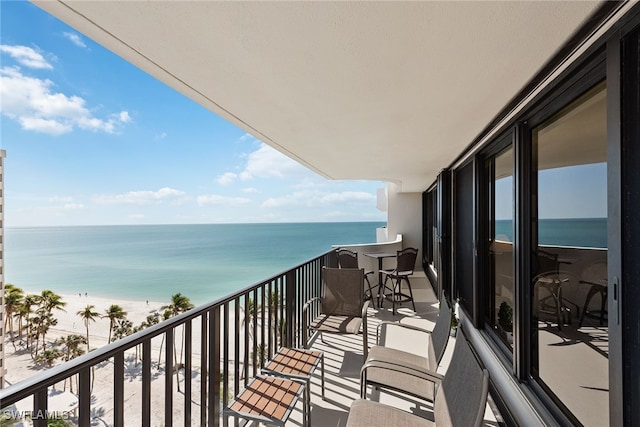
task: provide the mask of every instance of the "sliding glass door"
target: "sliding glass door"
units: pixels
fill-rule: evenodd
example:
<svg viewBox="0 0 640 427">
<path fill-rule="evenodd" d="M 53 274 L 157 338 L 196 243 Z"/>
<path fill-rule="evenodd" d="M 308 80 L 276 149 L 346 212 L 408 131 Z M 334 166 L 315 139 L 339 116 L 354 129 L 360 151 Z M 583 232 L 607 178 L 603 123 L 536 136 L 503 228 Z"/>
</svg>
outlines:
<svg viewBox="0 0 640 427">
<path fill-rule="evenodd" d="M 603 82 L 593 88 L 548 120 L 533 129 L 532 133 L 533 153 L 532 235 L 533 247 L 531 252 L 532 373 L 536 382 L 581 424 L 596 426 L 608 425 L 608 358 L 609 350 L 607 301 L 609 287 L 607 281 L 607 185 L 606 86 Z"/>
</svg>

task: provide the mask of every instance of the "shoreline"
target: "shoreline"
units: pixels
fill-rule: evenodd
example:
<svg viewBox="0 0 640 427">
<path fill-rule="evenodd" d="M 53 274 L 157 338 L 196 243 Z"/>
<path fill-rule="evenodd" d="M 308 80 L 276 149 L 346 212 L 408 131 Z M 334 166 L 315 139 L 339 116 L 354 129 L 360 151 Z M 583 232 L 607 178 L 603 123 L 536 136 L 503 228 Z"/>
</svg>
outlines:
<svg viewBox="0 0 640 427">
<path fill-rule="evenodd" d="M 66 305 L 63 311 L 54 310 L 58 323 L 47 331 L 46 339 L 48 347 L 59 338 L 71 334 L 77 334 L 86 337 L 86 328 L 81 317 L 75 314 L 89 304 L 95 306 L 94 310 L 102 315 L 108 307 L 114 304 L 120 305 L 127 314 L 127 318 L 137 327 L 150 314 L 169 304 L 156 301 L 143 302 L 120 299 L 102 298 L 82 295 L 59 294 Z M 44 372 L 49 368 L 35 362 L 25 346 L 25 334 L 20 344 L 19 334 L 15 330 L 19 324 L 14 318 L 15 349 L 7 331 L 5 346 L 6 387 Z M 112 415 L 113 371 L 113 358 L 98 364 L 93 371 L 92 411 L 103 414 L 95 418 L 105 425 L 112 425 L 109 419 Z M 137 407 L 142 398 L 140 393 L 141 365 L 136 358 L 136 347 L 125 351 L 125 399 L 132 409 Z M 166 372 L 164 361 L 164 333 L 151 340 L 152 378 L 152 389 L 162 389 Z M 49 409 L 69 412 L 74 410 L 77 402 L 75 381 L 73 393 L 69 393 L 69 381 L 64 380 L 49 388 L 50 396 L 56 395 L 49 403 Z M 107 345 L 110 322 L 108 318 L 98 318 L 89 324 L 89 341 L 91 350 Z M 192 355 L 194 374 L 200 372 L 200 322 L 194 320 L 192 334 Z M 174 387 L 175 417 L 182 417 L 184 395 Z M 14 405 L 16 410 L 32 410 L 32 400 L 28 398 Z M 163 392 L 153 396 L 152 407 L 163 404 L 164 400 Z M 154 411 L 152 424 L 164 423 L 162 411 Z M 180 338 L 181 327 L 177 327 L 174 336 L 178 353 L 181 351 Z M 200 385 L 200 381 L 192 381 L 195 394 Z M 235 334 L 231 333 L 228 345 L 233 346 Z M 243 343 L 240 339 L 241 355 L 245 349 Z M 53 366 L 65 363 L 59 359 Z M 183 374 L 180 374 L 180 384 L 184 382 Z M 177 363 L 184 359 L 179 355 Z M 85 352 L 87 345 L 81 345 Z M 138 414 L 134 410 L 133 419 Z M 25 290 L 25 294 L 30 293 L 30 290 Z M 40 353 L 43 346 L 40 342 Z"/>
</svg>

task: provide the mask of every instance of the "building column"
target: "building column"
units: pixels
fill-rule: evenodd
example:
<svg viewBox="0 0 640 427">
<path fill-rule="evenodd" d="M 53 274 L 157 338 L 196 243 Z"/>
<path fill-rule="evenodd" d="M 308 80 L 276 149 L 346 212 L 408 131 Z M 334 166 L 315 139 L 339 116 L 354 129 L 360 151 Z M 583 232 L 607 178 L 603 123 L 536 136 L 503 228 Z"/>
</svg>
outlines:
<svg viewBox="0 0 640 427">
<path fill-rule="evenodd" d="M 5 321 L 4 290 L 4 159 L 6 155 L 6 150 L 0 150 L 0 388 L 1 390 L 4 386 L 6 370 L 5 365 L 5 354 L 4 350 L 5 340 L 5 333 L 4 329 Z"/>
</svg>

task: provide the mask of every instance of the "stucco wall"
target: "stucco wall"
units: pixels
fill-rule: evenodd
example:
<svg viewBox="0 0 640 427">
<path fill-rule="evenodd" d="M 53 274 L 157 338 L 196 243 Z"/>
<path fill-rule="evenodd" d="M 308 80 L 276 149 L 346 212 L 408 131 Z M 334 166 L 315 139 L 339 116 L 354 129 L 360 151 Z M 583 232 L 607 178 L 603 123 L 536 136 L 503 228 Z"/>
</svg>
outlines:
<svg viewBox="0 0 640 427">
<path fill-rule="evenodd" d="M 400 233 L 403 237 L 403 248 L 410 247 L 414 247 L 419 249 L 419 253 L 416 261 L 416 273 L 422 273 L 421 263 L 422 255 L 422 193 L 398 193 L 394 184 L 389 184 L 387 189 L 388 205 L 388 232 L 389 236 L 394 236 Z"/>
</svg>

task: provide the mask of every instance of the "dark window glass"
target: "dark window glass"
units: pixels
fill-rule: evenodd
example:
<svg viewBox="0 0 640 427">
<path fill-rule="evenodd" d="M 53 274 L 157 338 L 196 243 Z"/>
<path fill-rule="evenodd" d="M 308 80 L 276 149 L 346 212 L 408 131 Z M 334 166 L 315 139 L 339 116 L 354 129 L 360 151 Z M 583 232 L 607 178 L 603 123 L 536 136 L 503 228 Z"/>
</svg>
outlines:
<svg viewBox="0 0 640 427">
<path fill-rule="evenodd" d="M 454 284 L 460 304 L 470 315 L 474 312 L 473 301 L 474 225 L 474 210 L 473 201 L 474 183 L 473 178 L 474 170 L 472 162 L 455 172 L 454 207 L 454 228 L 455 232 L 454 245 Z"/>
<path fill-rule="evenodd" d="M 513 316 L 514 304 L 513 300 L 514 292 L 513 265 L 514 261 L 513 252 L 513 214 L 514 210 L 513 169 L 514 162 L 513 150 L 510 146 L 487 161 L 487 165 L 489 173 L 488 206 L 489 210 L 488 273 L 488 291 L 486 295 L 486 321 L 511 351 L 513 339 Z"/>
<path fill-rule="evenodd" d="M 532 254 L 532 321 L 533 373 L 535 378 L 580 424 L 596 426 L 608 425 L 608 382 L 607 271 L 607 192 L 606 153 L 606 90 L 603 83 L 591 90 L 546 122 L 532 130 L 534 186 L 532 204 L 532 236 L 534 243 Z"/>
</svg>

